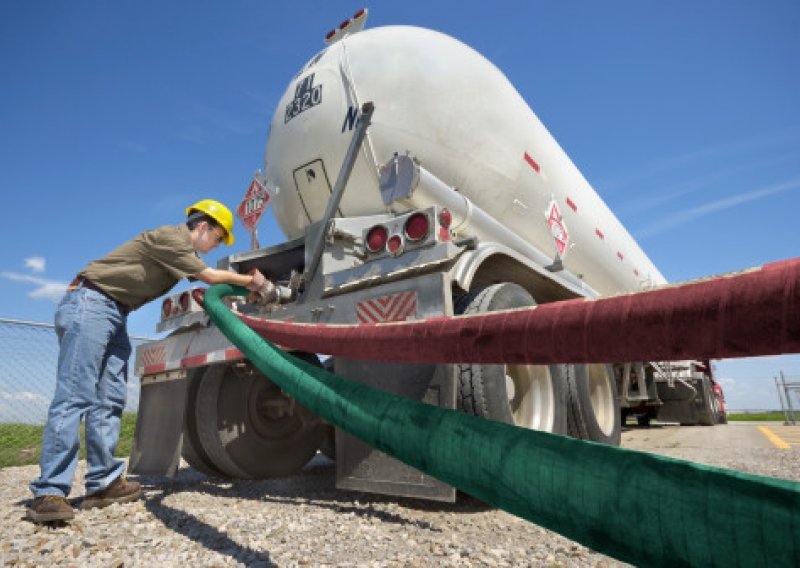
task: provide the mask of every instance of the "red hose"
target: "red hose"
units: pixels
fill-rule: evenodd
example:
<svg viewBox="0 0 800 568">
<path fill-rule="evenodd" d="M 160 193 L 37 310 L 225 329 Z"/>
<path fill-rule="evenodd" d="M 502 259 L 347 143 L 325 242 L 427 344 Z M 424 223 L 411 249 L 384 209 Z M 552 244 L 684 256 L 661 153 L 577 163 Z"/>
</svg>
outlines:
<svg viewBox="0 0 800 568">
<path fill-rule="evenodd" d="M 530 308 L 466 316 L 433 318 L 420 321 L 357 325 L 309 324 L 264 320 L 242 315 L 241 319 L 265 338 L 284 347 L 357 359 L 426 363 L 598 363 L 747 357 L 800 352 L 800 257 L 737 273 L 642 292 L 591 300 L 579 299 L 545 304 Z"/>
</svg>

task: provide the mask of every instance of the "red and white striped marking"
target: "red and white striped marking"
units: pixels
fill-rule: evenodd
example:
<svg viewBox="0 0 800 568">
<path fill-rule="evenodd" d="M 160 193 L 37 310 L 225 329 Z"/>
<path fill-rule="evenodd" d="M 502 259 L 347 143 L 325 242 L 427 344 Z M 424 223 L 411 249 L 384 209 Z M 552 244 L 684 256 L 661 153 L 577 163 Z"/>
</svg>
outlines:
<svg viewBox="0 0 800 568">
<path fill-rule="evenodd" d="M 148 373 L 148 369 L 151 369 L 150 373 L 164 371 L 166 364 L 166 349 L 162 346 L 155 346 L 153 347 L 144 349 L 141 356 L 142 363 L 146 374 Z"/>
<path fill-rule="evenodd" d="M 568 243 L 569 236 L 563 223 L 562 216 L 555 205 L 557 216 L 552 214 L 554 202 L 548 209 L 548 223 L 556 243 L 559 254 L 563 255 Z M 528 153 L 524 152 L 523 156 L 525 161 L 539 174 L 541 174 L 541 168 L 538 162 Z M 566 205 L 576 213 L 578 212 L 578 206 L 568 195 L 565 199 Z M 594 228 L 595 235 L 601 240 L 605 240 L 605 234 L 598 228 Z M 619 260 L 624 262 L 624 255 L 620 250 L 615 253 Z M 638 270 L 634 270 L 634 275 L 639 276 Z"/>
<path fill-rule="evenodd" d="M 227 348 L 219 350 L 213 351 L 205 355 L 205 360 L 199 363 L 200 366 L 217 362 L 222 362 L 243 359 L 244 357 L 242 352 L 235 348 Z M 188 364 L 182 366 L 193 366 Z"/>
<path fill-rule="evenodd" d="M 573 202 L 571 198 L 567 197 L 566 200 L 566 204 L 575 212 L 577 212 L 577 205 Z"/>
<path fill-rule="evenodd" d="M 524 158 L 527 163 L 538 173 L 541 173 L 541 169 L 539 164 L 526 152 L 524 154 Z"/>
<path fill-rule="evenodd" d="M 143 366 L 142 371 L 142 375 L 151 375 L 176 370 L 182 368 L 190 368 L 204 366 L 209 364 L 243 359 L 244 355 L 241 351 L 235 348 L 228 348 L 216 350 L 207 353 L 185 356 L 178 359 L 166 360 L 166 349 L 163 347 L 156 347 L 142 353 L 142 359 Z"/>
<path fill-rule="evenodd" d="M 360 323 L 377 323 L 395 321 L 404 321 L 411 317 L 416 315 L 417 303 L 417 295 L 416 291 L 408 291 L 395 294 L 377 297 L 356 303 L 356 314 L 357 318 Z"/>
</svg>

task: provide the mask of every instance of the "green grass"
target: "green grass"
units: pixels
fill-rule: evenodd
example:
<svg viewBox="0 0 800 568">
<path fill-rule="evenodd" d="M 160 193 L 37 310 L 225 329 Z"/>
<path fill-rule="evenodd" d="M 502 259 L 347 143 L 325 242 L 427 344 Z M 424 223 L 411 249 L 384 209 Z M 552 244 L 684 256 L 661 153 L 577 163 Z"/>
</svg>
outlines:
<svg viewBox="0 0 800 568">
<path fill-rule="evenodd" d="M 44 425 L 12 424 L 0 424 L 0 468 L 35 464 L 39 463 L 40 447 Z M 136 413 L 123 413 L 119 441 L 115 454 L 119 457 L 126 457 L 130 455 L 135 431 L 136 419 Z M 784 416 L 782 412 L 770 412 L 764 413 L 728 414 L 728 421 L 784 421 Z M 85 459 L 85 446 L 83 428 L 82 424 L 81 429 L 81 440 L 80 459 Z"/>
<path fill-rule="evenodd" d="M 41 441 L 44 429 L 44 425 L 34 425 L 11 423 L 9 424 L 0 424 L 0 468 L 35 464 L 39 463 Z M 122 417 L 119 442 L 115 454 L 119 457 L 125 457 L 129 456 L 132 446 L 135 429 L 136 419 L 136 413 L 124 413 Z M 82 424 L 80 431 L 81 443 L 79 459 L 85 459 L 85 450 L 84 429 Z"/>
<path fill-rule="evenodd" d="M 768 412 L 764 413 L 755 413 L 733 414 L 728 414 L 728 421 L 778 421 L 783 422 L 785 419 L 783 412 Z"/>
</svg>

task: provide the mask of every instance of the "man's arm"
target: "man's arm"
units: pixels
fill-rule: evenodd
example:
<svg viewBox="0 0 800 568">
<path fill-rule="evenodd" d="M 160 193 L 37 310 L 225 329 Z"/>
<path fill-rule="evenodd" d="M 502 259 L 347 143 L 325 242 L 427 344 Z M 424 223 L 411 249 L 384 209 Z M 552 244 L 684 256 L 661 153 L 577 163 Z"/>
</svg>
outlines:
<svg viewBox="0 0 800 568">
<path fill-rule="evenodd" d="M 229 284 L 246 288 L 252 285 L 256 275 L 240 274 L 225 270 L 219 270 L 208 267 L 193 276 L 208 285 L 223 284 Z"/>
<path fill-rule="evenodd" d="M 209 285 L 220 284 L 230 284 L 244 287 L 253 292 L 259 297 L 262 302 L 270 303 L 276 299 L 276 289 L 272 282 L 265 278 L 261 272 L 256 269 L 252 269 L 248 274 L 240 274 L 229 271 L 207 268 L 193 276 L 199 280 Z"/>
</svg>

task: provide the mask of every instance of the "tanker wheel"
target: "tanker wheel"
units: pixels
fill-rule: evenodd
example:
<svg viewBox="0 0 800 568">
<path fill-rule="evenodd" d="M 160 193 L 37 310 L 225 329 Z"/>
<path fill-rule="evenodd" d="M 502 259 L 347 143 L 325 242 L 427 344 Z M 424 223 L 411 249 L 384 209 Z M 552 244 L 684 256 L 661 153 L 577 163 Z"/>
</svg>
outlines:
<svg viewBox="0 0 800 568">
<path fill-rule="evenodd" d="M 621 442 L 621 415 L 618 405 L 616 384 L 612 367 L 604 364 L 590 364 L 586 365 L 573 365 L 565 366 L 568 371 L 567 382 L 570 393 L 569 435 L 578 438 L 611 445 L 619 446 Z"/>
<path fill-rule="evenodd" d="M 564 366 L 530 365 L 497 365 L 459 364 L 459 408 L 466 413 L 527 428 L 561 434 L 567 434 L 567 391 L 563 378 Z M 525 289 L 515 283 L 501 283 L 469 292 L 456 301 L 455 312 L 460 315 L 475 314 L 536 305 L 535 301 Z"/>
<path fill-rule="evenodd" d="M 703 392 L 702 396 L 703 404 L 702 408 L 698 412 L 699 417 L 698 421 L 700 425 L 709 426 L 715 425 L 718 421 L 718 411 L 716 403 L 716 398 L 711 384 L 708 378 L 704 377 L 699 384 Z"/>
<path fill-rule="evenodd" d="M 197 393 L 204 374 L 208 368 L 202 367 L 190 370 L 188 376 L 188 389 L 181 450 L 183 459 L 194 469 L 212 477 L 223 478 L 227 476 L 216 467 L 202 447 L 197 430 L 196 410 L 197 406 Z"/>
<path fill-rule="evenodd" d="M 220 372 L 204 376 L 199 388 L 197 421 L 202 446 L 217 467 L 230 477 L 247 478 L 269 478 L 286 476 L 299 470 L 314 456 L 321 442 L 324 431 L 320 418 L 288 396 L 264 375 L 249 366 L 220 366 Z M 299 358 L 319 366 L 319 361 L 314 354 L 294 353 Z"/>
<path fill-rule="evenodd" d="M 646 428 L 650 427 L 651 423 L 651 416 L 648 411 L 647 413 L 636 415 L 637 425 L 640 427 Z"/>
<path fill-rule="evenodd" d="M 230 390 L 235 379 L 225 377 L 230 373 L 230 368 L 223 364 L 210 366 L 202 378 L 198 389 L 196 411 L 196 428 L 201 446 L 215 468 L 222 472 L 223 477 L 245 479 L 251 477 L 232 460 L 227 451 L 228 433 L 228 426 L 220 421 L 221 415 L 219 407 L 219 399 L 223 390 Z"/>
</svg>

